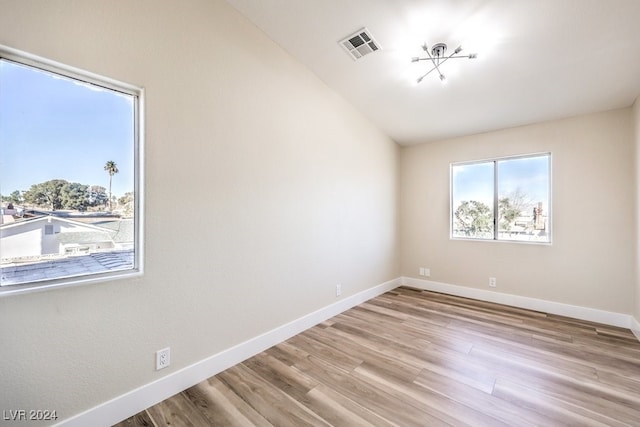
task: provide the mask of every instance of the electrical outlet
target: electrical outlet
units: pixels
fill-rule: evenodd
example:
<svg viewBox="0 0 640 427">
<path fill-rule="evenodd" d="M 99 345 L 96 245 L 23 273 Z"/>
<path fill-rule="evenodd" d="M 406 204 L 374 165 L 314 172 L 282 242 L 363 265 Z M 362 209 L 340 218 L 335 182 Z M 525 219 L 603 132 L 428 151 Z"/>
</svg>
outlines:
<svg viewBox="0 0 640 427">
<path fill-rule="evenodd" d="M 490 277 L 489 280 L 489 286 L 492 287 L 496 287 L 497 285 L 496 278 L 494 277 Z"/>
<path fill-rule="evenodd" d="M 165 368 L 169 366 L 170 364 L 170 347 L 169 347 L 156 351 L 156 370 L 160 370 Z"/>
<path fill-rule="evenodd" d="M 336 297 L 339 297 L 341 294 L 341 284 L 337 284 L 336 287 Z"/>
<path fill-rule="evenodd" d="M 419 269 L 419 275 L 421 276 L 425 276 L 425 268 L 421 267 Z"/>
<path fill-rule="evenodd" d="M 430 277 L 430 269 L 428 268 L 424 268 L 424 276 L 426 277 Z"/>
</svg>

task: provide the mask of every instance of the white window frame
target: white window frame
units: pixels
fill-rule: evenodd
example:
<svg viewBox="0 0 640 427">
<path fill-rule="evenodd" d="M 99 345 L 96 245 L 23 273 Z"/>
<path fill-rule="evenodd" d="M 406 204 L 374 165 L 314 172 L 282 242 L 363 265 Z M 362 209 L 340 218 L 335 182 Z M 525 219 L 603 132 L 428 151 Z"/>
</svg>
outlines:
<svg viewBox="0 0 640 427">
<path fill-rule="evenodd" d="M 144 88 L 116 80 L 15 49 L 0 45 L 0 59 L 39 69 L 65 77 L 87 83 L 132 96 L 134 100 L 134 151 L 133 155 L 134 173 L 134 237 L 133 266 L 129 269 L 58 278 L 3 286 L 0 278 L 0 297 L 54 288 L 86 284 L 142 276 L 144 272 L 144 128 Z"/>
<path fill-rule="evenodd" d="M 455 162 L 450 163 L 450 189 L 449 236 L 451 240 L 457 240 L 487 242 L 516 243 L 543 245 L 552 245 L 552 215 L 553 211 L 552 204 L 552 152 L 539 152 L 534 153 L 499 157 L 478 160 Z M 513 160 L 537 157 L 542 157 L 547 156 L 549 161 L 548 182 L 548 213 L 547 217 L 546 230 L 548 234 L 548 241 L 540 241 L 499 238 L 499 198 L 498 189 L 499 178 L 497 168 L 498 162 L 503 161 Z M 494 172 L 493 177 L 493 238 L 488 238 L 472 237 L 454 236 L 454 215 L 455 211 L 454 202 L 454 175 L 453 170 L 455 166 L 459 166 L 479 164 L 485 164 L 488 163 L 493 163 Z"/>
</svg>

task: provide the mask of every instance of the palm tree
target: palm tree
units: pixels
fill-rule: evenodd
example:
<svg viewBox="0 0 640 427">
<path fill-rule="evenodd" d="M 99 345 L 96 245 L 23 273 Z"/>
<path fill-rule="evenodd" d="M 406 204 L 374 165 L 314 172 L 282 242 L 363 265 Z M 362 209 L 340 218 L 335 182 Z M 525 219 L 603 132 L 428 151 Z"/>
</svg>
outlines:
<svg viewBox="0 0 640 427">
<path fill-rule="evenodd" d="M 112 208 L 112 179 L 113 175 L 119 172 L 119 171 L 115 162 L 113 161 L 107 161 L 107 162 L 104 167 L 104 170 L 108 172 L 110 178 L 109 179 L 109 209 L 111 212 Z"/>
</svg>

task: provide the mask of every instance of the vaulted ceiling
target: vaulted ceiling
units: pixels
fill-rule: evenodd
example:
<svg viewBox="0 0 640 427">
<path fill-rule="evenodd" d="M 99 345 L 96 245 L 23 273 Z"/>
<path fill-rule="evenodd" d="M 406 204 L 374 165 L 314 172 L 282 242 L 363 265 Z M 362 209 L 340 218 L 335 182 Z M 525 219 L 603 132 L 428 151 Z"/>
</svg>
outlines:
<svg viewBox="0 0 640 427">
<path fill-rule="evenodd" d="M 630 106 L 640 93 L 640 0 L 226 0 L 273 40 L 304 64 L 329 86 L 348 100 L 383 131 L 400 144 L 408 145 L 594 112 Z M 463 48 L 461 54 L 478 53 L 478 59 L 450 59 L 440 69 L 448 77 L 443 85 L 435 71 L 418 84 L 415 80 L 430 69 L 428 61 L 411 62 L 411 57 L 426 57 L 421 46 L 426 43 L 429 49 L 436 43 L 447 43 L 449 55 L 460 44 Z M 354 61 L 338 42 L 361 28 L 367 28 L 381 49 Z"/>
</svg>

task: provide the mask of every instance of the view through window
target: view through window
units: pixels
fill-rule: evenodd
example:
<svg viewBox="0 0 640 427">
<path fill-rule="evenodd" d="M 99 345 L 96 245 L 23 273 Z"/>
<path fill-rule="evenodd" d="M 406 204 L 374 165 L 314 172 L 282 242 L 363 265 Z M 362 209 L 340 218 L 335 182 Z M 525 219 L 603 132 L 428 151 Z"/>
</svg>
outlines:
<svg viewBox="0 0 640 427">
<path fill-rule="evenodd" d="M 455 163 L 451 165 L 451 238 L 522 241 L 549 243 L 551 239 L 550 226 L 550 153 L 539 154 L 465 163 Z"/>
<path fill-rule="evenodd" d="M 0 286 L 67 283 L 65 282 L 133 274 L 141 272 L 140 152 L 139 117 L 141 91 L 133 87 L 91 75 L 84 75 L 45 62 L 39 63 L 0 52 Z"/>
</svg>

